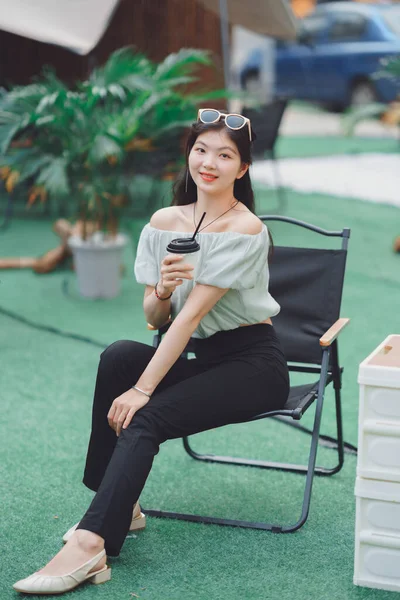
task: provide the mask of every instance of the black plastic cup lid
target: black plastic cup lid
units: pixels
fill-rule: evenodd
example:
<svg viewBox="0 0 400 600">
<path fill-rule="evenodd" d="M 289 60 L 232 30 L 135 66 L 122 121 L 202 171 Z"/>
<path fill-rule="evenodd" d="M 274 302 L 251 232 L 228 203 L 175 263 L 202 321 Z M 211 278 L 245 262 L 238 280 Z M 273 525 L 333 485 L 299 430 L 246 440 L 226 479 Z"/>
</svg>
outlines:
<svg viewBox="0 0 400 600">
<path fill-rule="evenodd" d="M 173 240 L 168 244 L 167 248 L 167 252 L 179 254 L 192 253 L 200 250 L 200 246 L 197 241 L 190 238 L 178 238 Z"/>
</svg>

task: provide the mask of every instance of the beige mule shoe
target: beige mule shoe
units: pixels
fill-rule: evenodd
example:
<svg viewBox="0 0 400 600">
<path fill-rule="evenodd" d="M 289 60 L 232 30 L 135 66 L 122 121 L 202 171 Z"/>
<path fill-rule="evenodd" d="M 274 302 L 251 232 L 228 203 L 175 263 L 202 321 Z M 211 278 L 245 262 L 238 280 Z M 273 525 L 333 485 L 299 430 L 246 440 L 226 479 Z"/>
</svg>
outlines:
<svg viewBox="0 0 400 600">
<path fill-rule="evenodd" d="M 28 594 L 48 595 L 49 594 L 59 594 L 70 591 L 85 581 L 89 581 L 94 584 L 99 584 L 111 580 L 111 568 L 106 565 L 102 568 L 96 571 L 90 572 L 105 555 L 105 549 L 74 571 L 68 574 L 61 576 L 48 576 L 35 573 L 30 576 L 15 583 L 13 587 L 16 591 Z"/>
<path fill-rule="evenodd" d="M 134 505 L 131 522 L 130 526 L 129 531 L 136 531 L 143 530 L 146 525 L 146 518 L 144 514 L 141 510 L 139 503 L 138 502 Z M 67 543 L 67 542 L 75 531 L 77 527 L 78 523 L 77 523 L 66 532 L 63 537 L 63 543 Z"/>
</svg>

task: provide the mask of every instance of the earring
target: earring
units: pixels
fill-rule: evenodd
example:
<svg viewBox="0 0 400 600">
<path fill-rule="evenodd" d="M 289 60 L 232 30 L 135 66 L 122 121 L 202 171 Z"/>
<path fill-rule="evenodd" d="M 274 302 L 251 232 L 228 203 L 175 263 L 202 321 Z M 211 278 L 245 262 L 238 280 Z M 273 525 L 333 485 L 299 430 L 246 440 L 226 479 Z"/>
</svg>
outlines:
<svg viewBox="0 0 400 600">
<path fill-rule="evenodd" d="M 185 189 L 185 193 L 189 192 L 188 191 L 188 181 L 189 171 L 187 168 L 186 173 L 186 178 Z"/>
</svg>

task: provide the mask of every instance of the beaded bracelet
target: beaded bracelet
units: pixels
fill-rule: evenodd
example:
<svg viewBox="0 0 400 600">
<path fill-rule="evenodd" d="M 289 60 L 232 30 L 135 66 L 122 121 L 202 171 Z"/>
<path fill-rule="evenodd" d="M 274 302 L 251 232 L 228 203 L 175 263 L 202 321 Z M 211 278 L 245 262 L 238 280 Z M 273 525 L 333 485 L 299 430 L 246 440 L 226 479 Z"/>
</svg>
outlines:
<svg viewBox="0 0 400 600">
<path fill-rule="evenodd" d="M 160 297 L 157 290 L 157 287 L 158 281 L 155 285 L 154 291 L 156 296 L 159 300 L 164 301 L 170 299 L 172 295 L 172 291 L 171 293 L 168 297 L 164 298 Z"/>
</svg>

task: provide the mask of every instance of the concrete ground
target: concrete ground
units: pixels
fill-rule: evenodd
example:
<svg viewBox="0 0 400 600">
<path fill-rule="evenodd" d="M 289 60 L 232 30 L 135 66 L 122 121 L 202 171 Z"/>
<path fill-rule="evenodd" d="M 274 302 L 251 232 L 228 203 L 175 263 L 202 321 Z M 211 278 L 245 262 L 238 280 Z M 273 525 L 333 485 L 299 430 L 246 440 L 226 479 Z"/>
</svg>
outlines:
<svg viewBox="0 0 400 600">
<path fill-rule="evenodd" d="M 323 156 L 308 156 L 296 158 L 280 158 L 277 164 L 279 170 L 281 183 L 284 187 L 306 193 L 320 193 L 400 206 L 399 181 L 400 157 L 400 140 L 399 129 L 385 125 L 377 121 L 371 120 L 360 123 L 356 129 L 355 134 L 360 152 L 355 154 L 341 154 L 325 152 Z M 289 105 L 282 122 L 280 130 L 280 138 L 308 136 L 325 140 L 326 144 L 332 142 L 332 146 L 343 134 L 342 126 L 343 116 L 327 112 L 305 105 Z M 277 181 L 271 160 L 257 160 L 252 167 L 252 178 L 256 181 L 275 188 Z M 372 140 L 387 139 L 394 141 L 394 153 L 367 152 L 366 147 Z M 397 139 L 399 153 L 395 152 Z"/>
<path fill-rule="evenodd" d="M 328 135 L 339 136 L 343 135 L 342 123 L 344 115 L 327 112 L 316 108 L 293 104 L 286 109 L 280 130 L 280 135 L 303 135 L 324 136 Z M 400 131 L 394 127 L 386 125 L 378 121 L 372 120 L 367 120 L 357 125 L 355 133 L 358 137 L 370 137 L 396 139 L 400 139 Z"/>
</svg>

